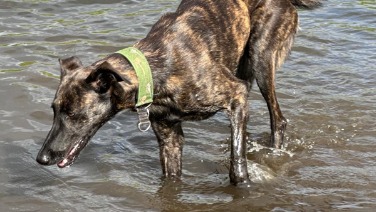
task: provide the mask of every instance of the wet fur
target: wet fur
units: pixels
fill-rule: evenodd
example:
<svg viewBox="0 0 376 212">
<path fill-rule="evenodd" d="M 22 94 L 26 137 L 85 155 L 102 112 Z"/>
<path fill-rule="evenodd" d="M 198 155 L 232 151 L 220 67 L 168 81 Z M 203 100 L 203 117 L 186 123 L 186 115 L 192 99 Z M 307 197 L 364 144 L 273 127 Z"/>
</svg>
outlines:
<svg viewBox="0 0 376 212">
<path fill-rule="evenodd" d="M 163 15 L 152 28 L 147 36 L 135 44 L 145 55 L 151 67 L 154 81 L 154 101 L 150 108 L 150 118 L 152 126 L 158 140 L 162 170 L 165 177 L 179 177 L 182 172 L 182 150 L 184 142 L 182 122 L 188 120 L 202 120 L 210 117 L 219 111 L 225 111 L 228 115 L 231 125 L 230 181 L 234 184 L 249 183 L 246 155 L 246 129 L 248 118 L 248 94 L 255 79 L 268 106 L 271 126 L 271 146 L 280 148 L 283 142 L 283 135 L 287 123 L 280 110 L 275 93 L 275 72 L 285 59 L 289 52 L 297 29 L 298 18 L 295 6 L 313 8 L 321 3 L 316 0 L 230 0 L 226 1 L 204 0 L 183 0 L 175 12 Z M 75 57 L 60 60 L 61 70 L 61 81 L 52 105 L 54 112 L 54 124 L 37 158 L 38 163 L 49 165 L 57 163 L 61 168 L 71 164 L 97 130 L 108 120 L 124 109 L 134 110 L 138 85 L 138 81 L 133 69 L 124 57 L 118 54 L 113 54 L 87 67 L 83 67 L 81 62 Z"/>
</svg>

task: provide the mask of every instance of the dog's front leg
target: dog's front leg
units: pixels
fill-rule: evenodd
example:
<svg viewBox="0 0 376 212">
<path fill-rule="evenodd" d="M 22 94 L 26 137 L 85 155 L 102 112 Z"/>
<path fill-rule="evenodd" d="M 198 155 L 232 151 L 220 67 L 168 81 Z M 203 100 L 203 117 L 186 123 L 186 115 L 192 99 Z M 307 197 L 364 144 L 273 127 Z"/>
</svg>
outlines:
<svg viewBox="0 0 376 212">
<path fill-rule="evenodd" d="M 180 177 L 182 172 L 182 150 L 184 141 L 184 137 L 181 125 L 181 122 L 176 122 L 160 121 L 158 122 L 153 122 L 152 126 L 158 140 L 160 151 L 160 158 L 163 174 L 165 177 L 169 178 Z"/>
<path fill-rule="evenodd" d="M 243 184 L 249 184 L 250 182 L 247 167 L 247 160 L 246 155 L 247 151 L 246 144 L 246 129 L 248 118 L 247 88 L 242 84 L 236 90 L 234 97 L 231 102 L 231 106 L 230 108 L 229 115 L 231 123 L 231 147 L 230 170 L 230 180 L 234 185 Z"/>
</svg>

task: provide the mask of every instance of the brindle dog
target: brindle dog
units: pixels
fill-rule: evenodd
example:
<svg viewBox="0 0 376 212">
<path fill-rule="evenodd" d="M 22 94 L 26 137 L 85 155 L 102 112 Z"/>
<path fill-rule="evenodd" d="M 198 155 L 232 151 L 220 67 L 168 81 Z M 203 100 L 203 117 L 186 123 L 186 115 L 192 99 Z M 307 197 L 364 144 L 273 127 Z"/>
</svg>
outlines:
<svg viewBox="0 0 376 212">
<path fill-rule="evenodd" d="M 188 120 L 202 120 L 210 117 L 219 111 L 225 111 L 229 117 L 231 125 L 230 181 L 234 184 L 249 183 L 246 154 L 246 129 L 248 118 L 248 103 L 247 98 L 254 78 L 266 102 L 270 113 L 271 135 L 270 147 L 281 148 L 286 125 L 286 121 L 281 112 L 275 92 L 275 71 L 281 65 L 288 54 L 298 27 L 298 17 L 296 7 L 314 8 L 320 5 L 320 0 L 183 0 L 175 13 L 164 14 L 151 29 L 148 35 L 134 46 L 143 52 L 151 67 L 154 85 L 154 101 L 150 107 L 150 120 L 158 141 L 163 175 L 168 178 L 179 177 L 182 172 L 182 151 L 184 140 L 182 122 Z M 134 70 L 128 61 L 122 55 L 115 53 L 85 68 L 77 57 L 59 60 L 61 68 L 61 80 L 52 104 L 54 115 L 53 125 L 37 157 L 37 161 L 43 165 L 56 164 L 61 168 L 71 165 L 99 128 L 118 113 L 123 110 L 135 108 L 138 89 L 138 80 Z"/>
</svg>

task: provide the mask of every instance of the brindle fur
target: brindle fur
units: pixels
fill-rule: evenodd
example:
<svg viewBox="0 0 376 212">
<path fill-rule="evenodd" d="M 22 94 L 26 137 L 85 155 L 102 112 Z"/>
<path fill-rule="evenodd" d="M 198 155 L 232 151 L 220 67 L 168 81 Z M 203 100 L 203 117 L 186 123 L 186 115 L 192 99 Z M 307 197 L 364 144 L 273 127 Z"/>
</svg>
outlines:
<svg viewBox="0 0 376 212">
<path fill-rule="evenodd" d="M 280 111 L 275 92 L 275 71 L 281 65 L 288 54 L 298 27 L 298 18 L 295 6 L 299 7 L 314 8 L 320 4 L 319 0 L 228 0 L 224 1 L 208 0 L 183 0 L 176 12 L 163 15 L 146 37 L 135 44 L 145 55 L 150 64 L 153 76 L 155 97 L 150 109 L 150 122 L 158 140 L 163 174 L 166 177 L 179 177 L 182 172 L 182 151 L 184 140 L 182 122 L 188 120 L 202 120 L 210 117 L 219 111 L 225 111 L 229 117 L 231 125 L 230 181 L 234 184 L 249 183 L 246 155 L 246 127 L 248 119 L 248 94 L 254 78 L 266 102 L 270 113 L 271 133 L 270 147 L 280 148 L 283 142 L 283 136 L 286 126 L 286 120 Z M 57 163 L 61 168 L 71 164 L 89 140 L 102 125 L 120 111 L 127 109 L 134 109 L 138 83 L 134 70 L 124 57 L 115 53 L 85 68 L 77 57 L 60 60 L 61 70 L 61 81 L 52 105 L 54 112 L 54 123 L 37 158 L 39 164 L 48 165 Z"/>
</svg>

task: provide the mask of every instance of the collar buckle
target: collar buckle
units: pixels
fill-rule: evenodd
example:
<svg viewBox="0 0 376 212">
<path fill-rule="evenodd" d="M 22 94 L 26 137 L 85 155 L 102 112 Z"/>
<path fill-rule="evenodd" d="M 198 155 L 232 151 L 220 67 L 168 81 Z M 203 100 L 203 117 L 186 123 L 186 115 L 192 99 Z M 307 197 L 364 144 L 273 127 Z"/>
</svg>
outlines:
<svg viewBox="0 0 376 212">
<path fill-rule="evenodd" d="M 145 132 L 149 130 L 151 125 L 151 123 L 149 119 L 149 108 L 151 104 L 150 104 L 145 107 L 136 107 L 136 109 L 138 116 L 139 119 L 138 128 L 141 132 Z"/>
</svg>

